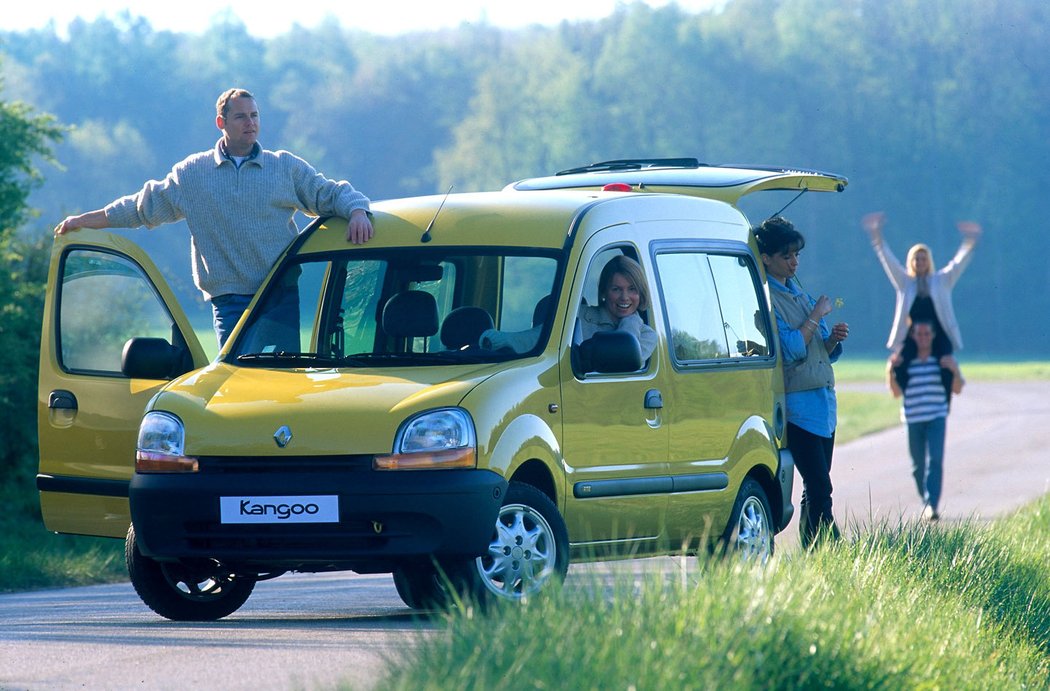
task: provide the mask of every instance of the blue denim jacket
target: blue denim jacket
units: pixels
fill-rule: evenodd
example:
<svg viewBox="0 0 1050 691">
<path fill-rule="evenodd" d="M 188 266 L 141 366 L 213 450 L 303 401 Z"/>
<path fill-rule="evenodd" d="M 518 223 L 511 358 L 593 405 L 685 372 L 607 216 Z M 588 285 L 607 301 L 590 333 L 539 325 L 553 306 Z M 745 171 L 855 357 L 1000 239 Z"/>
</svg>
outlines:
<svg viewBox="0 0 1050 691">
<path fill-rule="evenodd" d="M 830 438 L 837 427 L 837 402 L 834 388 L 823 388 L 787 393 L 786 398 L 787 417 L 788 422 L 821 437 Z M 806 358 L 806 343 L 800 330 L 792 328 L 776 313 L 780 344 L 785 363 Z M 767 276 L 770 289 L 783 291 L 796 295 L 805 295 L 811 306 L 815 305 L 815 300 L 798 289 L 795 284 L 784 285 L 771 276 Z M 830 329 L 823 318 L 819 323 L 819 335 L 821 342 L 830 336 Z M 840 342 L 829 355 L 830 362 L 835 363 L 842 353 L 842 347 Z"/>
</svg>

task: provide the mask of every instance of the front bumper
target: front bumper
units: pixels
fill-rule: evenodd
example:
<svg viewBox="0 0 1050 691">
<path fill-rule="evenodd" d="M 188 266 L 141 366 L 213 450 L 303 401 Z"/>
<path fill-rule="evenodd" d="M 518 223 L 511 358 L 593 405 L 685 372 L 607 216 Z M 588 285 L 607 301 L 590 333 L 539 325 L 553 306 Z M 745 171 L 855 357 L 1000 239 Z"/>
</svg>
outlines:
<svg viewBox="0 0 1050 691">
<path fill-rule="evenodd" d="M 201 472 L 181 474 L 134 474 L 129 491 L 131 515 L 141 553 L 159 560 L 213 559 L 234 567 L 257 572 L 293 570 L 312 571 L 346 569 L 364 572 L 389 570 L 398 563 L 425 556 L 479 556 L 488 549 L 507 484 L 503 477 L 489 470 L 374 471 L 370 467 L 312 462 L 285 462 L 279 467 L 221 462 L 222 472 L 210 470 L 214 464 L 202 458 Z M 271 522 L 246 524 L 221 521 L 220 497 L 277 497 L 321 495 L 338 497 L 338 522 L 318 523 Z"/>
</svg>

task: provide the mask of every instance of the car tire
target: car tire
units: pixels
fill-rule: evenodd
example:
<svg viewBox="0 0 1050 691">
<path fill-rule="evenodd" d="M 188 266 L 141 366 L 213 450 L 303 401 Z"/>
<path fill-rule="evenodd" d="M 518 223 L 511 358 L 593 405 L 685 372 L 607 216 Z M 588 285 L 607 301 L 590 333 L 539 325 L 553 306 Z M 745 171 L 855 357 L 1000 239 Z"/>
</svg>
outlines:
<svg viewBox="0 0 1050 691">
<path fill-rule="evenodd" d="M 498 515 L 491 543 L 486 554 L 474 560 L 468 572 L 474 594 L 482 601 L 518 601 L 564 579 L 568 569 L 569 559 L 567 527 L 556 506 L 547 495 L 531 485 L 519 482 L 511 482 Z"/>
<path fill-rule="evenodd" d="M 734 504 L 729 522 L 719 542 L 717 552 L 723 556 L 736 555 L 743 561 L 763 563 L 774 554 L 774 532 L 771 509 L 766 493 L 760 484 L 752 478 L 746 478 L 742 484 Z"/>
<path fill-rule="evenodd" d="M 254 589 L 256 579 L 230 573 L 214 561 L 204 560 L 194 565 L 160 562 L 143 555 L 138 546 L 133 525 L 128 532 L 125 547 L 125 559 L 131 582 L 136 592 L 145 604 L 157 614 L 174 621 L 212 621 L 227 616 L 242 606 Z"/>
<path fill-rule="evenodd" d="M 436 566 L 431 562 L 420 562 L 401 566 L 393 572 L 393 580 L 397 593 L 408 607 L 418 610 L 423 610 L 442 607 L 449 602 L 448 593 L 443 584 L 443 580 Z"/>
</svg>

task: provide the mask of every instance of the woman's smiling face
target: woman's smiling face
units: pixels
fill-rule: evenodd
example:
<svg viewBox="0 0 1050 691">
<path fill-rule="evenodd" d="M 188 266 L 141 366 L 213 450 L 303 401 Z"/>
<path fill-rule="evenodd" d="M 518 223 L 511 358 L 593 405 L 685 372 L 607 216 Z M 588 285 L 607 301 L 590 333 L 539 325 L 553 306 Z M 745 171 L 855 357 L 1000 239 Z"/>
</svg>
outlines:
<svg viewBox="0 0 1050 691">
<path fill-rule="evenodd" d="M 637 286 L 626 275 L 619 273 L 614 273 L 602 297 L 606 311 L 615 319 L 622 319 L 635 313 L 639 309 L 640 297 Z"/>
</svg>

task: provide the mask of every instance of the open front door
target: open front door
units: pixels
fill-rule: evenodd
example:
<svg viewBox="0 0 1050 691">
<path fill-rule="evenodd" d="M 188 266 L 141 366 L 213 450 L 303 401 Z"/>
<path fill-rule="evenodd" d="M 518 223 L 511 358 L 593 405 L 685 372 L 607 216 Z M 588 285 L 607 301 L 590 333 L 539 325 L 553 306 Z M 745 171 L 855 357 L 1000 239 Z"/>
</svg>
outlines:
<svg viewBox="0 0 1050 691">
<path fill-rule="evenodd" d="M 82 230 L 56 238 L 51 259 L 42 327 L 38 388 L 39 471 L 37 481 L 45 527 L 56 532 L 124 538 L 129 525 L 128 487 L 133 471 L 138 426 L 146 403 L 166 381 L 130 379 L 120 372 L 123 346 L 132 337 L 158 337 L 182 350 L 185 371 L 204 366 L 208 359 L 183 312 L 155 266 L 135 244 L 120 236 L 100 231 Z"/>
</svg>

